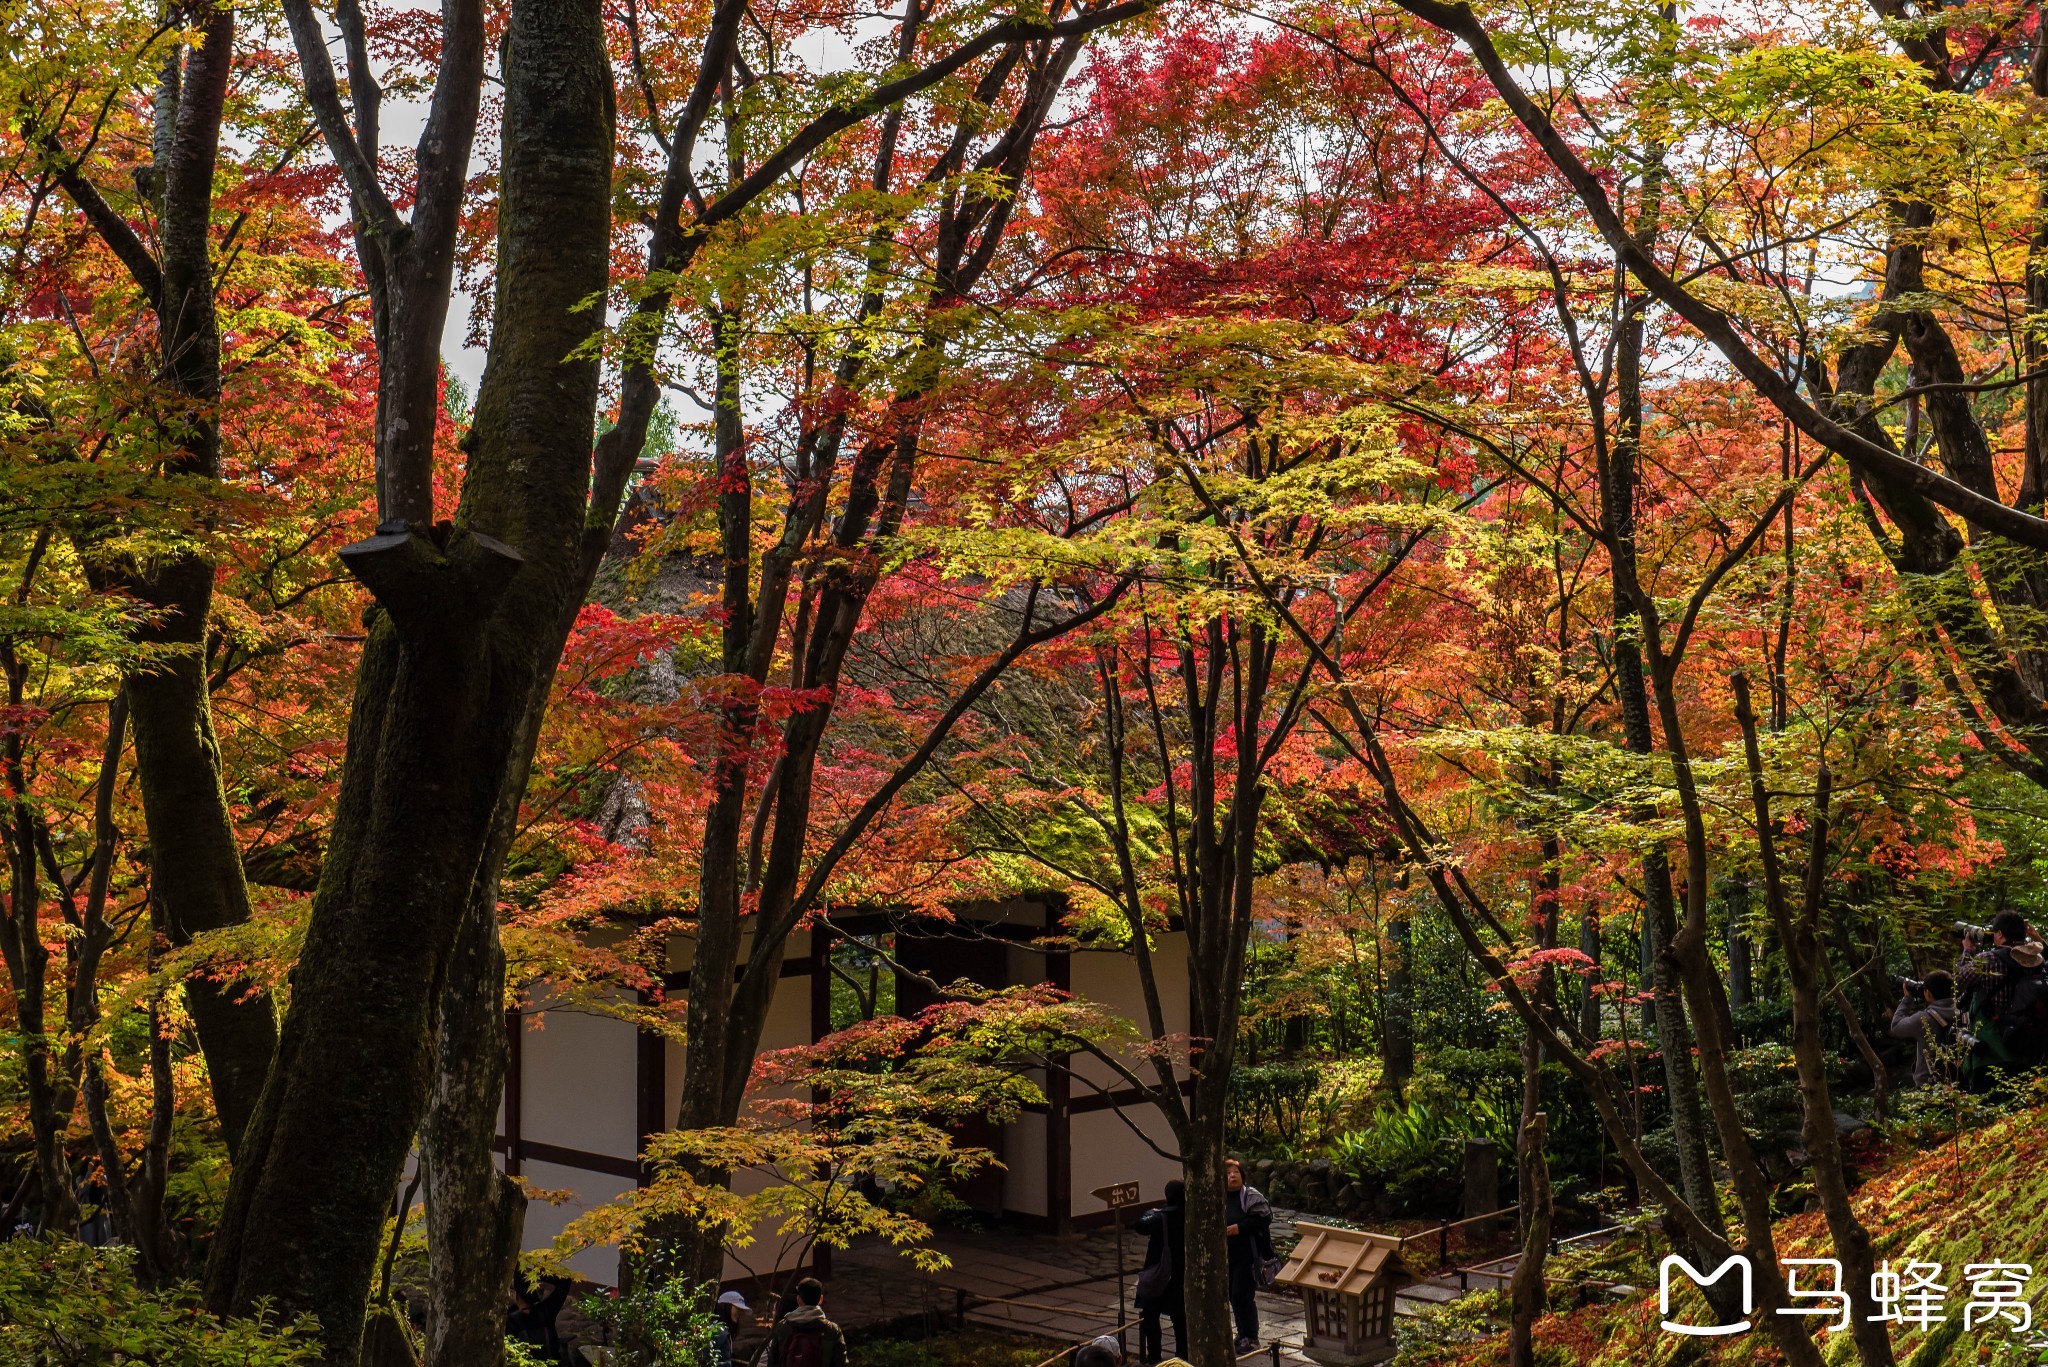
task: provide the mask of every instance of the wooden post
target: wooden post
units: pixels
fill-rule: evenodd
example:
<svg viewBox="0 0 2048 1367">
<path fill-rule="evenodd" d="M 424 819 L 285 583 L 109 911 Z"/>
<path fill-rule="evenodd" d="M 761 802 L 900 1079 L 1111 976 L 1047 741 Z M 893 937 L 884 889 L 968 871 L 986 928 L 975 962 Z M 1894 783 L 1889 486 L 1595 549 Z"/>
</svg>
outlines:
<svg viewBox="0 0 2048 1367">
<path fill-rule="evenodd" d="M 522 1127 L 523 1091 L 523 1060 L 522 1055 L 523 1015 L 515 1007 L 505 1012 L 506 1050 L 506 1072 L 503 1101 L 505 1153 L 505 1172 L 514 1177 L 521 1175 L 523 1157 Z"/>
<path fill-rule="evenodd" d="M 1073 1227 L 1072 1095 L 1071 1054 L 1050 1057 L 1045 1079 L 1046 1213 L 1048 1228 L 1055 1234 L 1069 1234 Z M 1057 950 L 1046 955 L 1047 982 L 1059 992 L 1072 992 L 1073 966 L 1071 951 Z M 1045 934 L 1050 938 L 1060 932 L 1063 904 L 1057 899 L 1048 899 L 1045 908 Z"/>
<path fill-rule="evenodd" d="M 1129 1351 L 1125 1327 L 1127 1320 L 1126 1270 L 1123 1208 L 1120 1204 L 1113 1212 L 1116 1230 L 1118 1276 L 1118 1307 L 1116 1335 L 1120 1354 Z"/>
<path fill-rule="evenodd" d="M 1499 1154 L 1497 1146 L 1492 1140 L 1469 1138 L 1465 1141 L 1464 1166 L 1465 1177 L 1464 1200 L 1464 1216 L 1471 1221 L 1472 1237 L 1483 1243 L 1493 1236 L 1495 1222 L 1491 1219 L 1475 1219 L 1475 1217 L 1489 1216 L 1500 1208 Z"/>
<path fill-rule="evenodd" d="M 636 1159 L 644 1154 L 648 1141 L 668 1129 L 666 1098 L 666 1042 L 660 1034 L 646 1030 L 638 1030 L 635 1037 L 635 1055 Z M 653 1172 L 642 1159 L 637 1184 L 643 1188 L 650 1184 Z M 650 1002 L 650 994 L 642 989 L 637 993 L 641 1004 Z"/>
</svg>

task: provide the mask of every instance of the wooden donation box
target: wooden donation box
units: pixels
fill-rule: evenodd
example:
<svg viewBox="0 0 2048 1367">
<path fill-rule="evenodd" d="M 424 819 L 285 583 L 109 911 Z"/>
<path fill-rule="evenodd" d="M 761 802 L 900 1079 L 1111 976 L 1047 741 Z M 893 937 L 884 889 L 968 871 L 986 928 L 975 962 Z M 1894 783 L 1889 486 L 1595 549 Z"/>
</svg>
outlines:
<svg viewBox="0 0 2048 1367">
<path fill-rule="evenodd" d="M 1394 1296 L 1397 1289 L 1412 1279 L 1400 1256 L 1400 1242 L 1396 1237 L 1299 1221 L 1295 1228 L 1300 1239 L 1277 1278 L 1277 1283 L 1299 1289 L 1305 1304 L 1306 1329 L 1303 1350 L 1310 1360 L 1333 1367 L 1370 1367 L 1394 1356 Z"/>
</svg>

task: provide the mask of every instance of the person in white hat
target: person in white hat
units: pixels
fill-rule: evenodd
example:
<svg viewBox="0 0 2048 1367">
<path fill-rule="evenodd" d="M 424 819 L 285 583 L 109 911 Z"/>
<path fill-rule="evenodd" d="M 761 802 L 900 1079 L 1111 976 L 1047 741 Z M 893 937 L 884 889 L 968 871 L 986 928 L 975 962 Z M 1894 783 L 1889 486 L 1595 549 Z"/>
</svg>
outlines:
<svg viewBox="0 0 2048 1367">
<path fill-rule="evenodd" d="M 710 1367 L 733 1367 L 733 1338 L 742 1318 L 750 1312 L 750 1305 L 738 1291 L 726 1290 L 719 1295 L 713 1307 L 716 1323 L 713 1333 Z"/>
</svg>

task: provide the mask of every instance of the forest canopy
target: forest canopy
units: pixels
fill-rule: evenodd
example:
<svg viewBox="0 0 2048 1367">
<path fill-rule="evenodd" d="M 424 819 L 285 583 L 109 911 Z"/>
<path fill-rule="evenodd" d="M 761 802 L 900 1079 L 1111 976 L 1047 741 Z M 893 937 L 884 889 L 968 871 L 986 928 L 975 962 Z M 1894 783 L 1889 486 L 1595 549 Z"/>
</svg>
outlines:
<svg viewBox="0 0 2048 1367">
<path fill-rule="evenodd" d="M 1519 1263 L 1492 1320 L 1401 1341 L 1409 1361 L 1586 1358 L 1550 1243 L 1595 1228 L 1639 1281 L 1665 1256 L 1755 1264 L 1755 1332 L 1712 1350 L 1801 1366 L 1962 1360 L 1958 1332 L 1879 1315 L 1924 1163 L 1992 1143 L 2001 1179 L 2028 1190 L 2048 1013 L 2038 934 L 2048 891 L 2048 27 L 2032 1 L 1519 6 L 1412 0 L 904 0 L 443 0 L 438 9 L 302 0 L 0 0 L 0 1235 L 0 1361 L 507 1363 L 506 1295 L 596 1242 L 623 1250 L 620 1353 L 692 1363 L 700 1302 L 767 1222 L 822 1248 L 887 1242 L 931 1270 L 953 1192 L 998 1162 L 972 1135 L 1034 1109 L 1087 1068 L 1185 1175 L 1187 1358 L 1234 1362 L 1224 1192 L 1232 1159 L 1292 1210 L 1368 1226 L 1457 1219 L 1468 1143 L 1502 1155 Z M 499 1125 L 519 1030 L 557 1010 L 616 1018 L 680 1060 L 619 1197 L 538 1248 Z M 1111 955 L 1131 993 L 1116 1007 L 1054 978 L 981 985 L 918 969 L 903 937 L 1024 898 L 1056 908 L 1029 953 Z M 818 1038 L 789 1051 L 763 1044 L 799 936 L 829 974 Z M 1835 1259 L 1843 1321 L 1806 1319 L 1785 1264 Z M 2007 1254 L 2048 1259 L 2037 1229 L 2014 1225 Z M 1954 974 L 1955 1010 L 1908 1029 Z"/>
</svg>

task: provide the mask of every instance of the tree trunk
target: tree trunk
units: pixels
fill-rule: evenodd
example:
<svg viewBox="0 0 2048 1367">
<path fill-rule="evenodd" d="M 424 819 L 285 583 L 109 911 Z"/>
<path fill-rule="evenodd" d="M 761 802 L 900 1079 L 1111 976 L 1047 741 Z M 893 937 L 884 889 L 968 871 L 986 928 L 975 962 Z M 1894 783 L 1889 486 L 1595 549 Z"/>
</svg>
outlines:
<svg viewBox="0 0 2048 1367">
<path fill-rule="evenodd" d="M 1663 1068 L 1683 1193 L 1706 1225 L 1718 1233 L 1724 1230 L 1707 1143 L 1707 1124 L 1678 975 L 1664 949 L 1678 933 L 1669 857 L 1660 846 L 1645 851 L 1640 863 L 1644 892 L 1645 983 L 1653 992 L 1649 1024 L 1654 1027 Z M 1615 682 L 1628 750 L 1648 757 L 1656 745 L 1640 646 L 1633 633 L 1641 629 L 1633 607 L 1636 464 L 1640 417 L 1638 361 L 1641 338 L 1641 315 L 1635 312 L 1625 330 L 1618 371 L 1622 379 L 1623 430 L 1615 442 L 1602 495 L 1605 515 L 1614 543 Z"/>
<path fill-rule="evenodd" d="M 787 942 L 820 893 L 823 878 L 905 780 L 931 758 L 928 747 L 903 765 L 814 863 L 813 779 L 846 654 L 883 565 L 876 551 L 901 529 L 918 465 L 925 388 L 944 367 L 955 308 L 989 265 L 1046 115 L 1080 51 L 1082 33 L 1049 45 L 1008 48 L 976 90 L 978 105 L 991 105 L 1014 70 L 1026 73 L 1025 87 L 1007 130 L 971 168 L 1009 186 L 1008 194 L 949 199 L 939 223 L 931 266 L 921 276 L 925 312 L 920 337 L 888 406 L 897 417 L 868 441 L 840 474 L 846 410 L 871 370 L 859 349 L 848 349 L 833 370 L 828 419 L 800 433 L 796 492 L 784 513 L 783 537 L 763 558 L 757 587 L 752 585 L 750 484 L 734 350 L 720 345 L 714 432 L 721 473 L 723 665 L 740 691 L 760 687 L 781 647 L 792 570 L 815 546 L 822 528 L 836 551 L 802 590 L 802 605 L 816 604 L 815 619 L 797 618 L 790 684 L 819 694 L 820 701 L 788 718 L 768 785 L 757 797 L 752 838 L 744 821 L 756 711 L 750 693 L 742 693 L 725 711 L 714 772 L 717 790 L 706 815 L 679 1128 L 731 1125 L 740 1111 Z M 728 81 L 740 6 L 721 6 L 714 15 L 693 104 L 674 146 L 685 149 L 715 88 Z M 677 228 L 688 170 L 673 160 L 650 244 L 650 261 L 661 272 L 678 271 L 704 238 Z M 722 1274 L 722 1233 L 672 1222 L 660 1234 L 662 1269 L 706 1281 Z M 650 369 L 627 367 L 617 434 L 643 431 L 660 389 Z M 869 242 L 870 277 L 859 317 L 869 319 L 882 307 L 893 262 L 886 232 Z M 959 172 L 988 115 L 982 107 L 966 114 L 934 174 Z M 891 187 L 900 116 L 892 113 L 883 130 L 872 179 L 877 192 Z M 920 32 L 915 8 L 898 33 L 898 59 L 911 62 Z M 749 936 L 739 913 L 743 874 L 746 889 L 759 895 Z M 713 320 L 719 336 L 738 331 L 738 316 L 722 307 Z M 649 293 L 640 310 L 665 308 L 667 294 Z M 943 738 L 958 713 L 950 713 L 927 743 Z M 728 178 L 743 184 L 743 165 L 730 159 Z M 839 515 L 826 519 L 828 496 L 842 498 Z M 738 131 L 727 129 L 729 149 L 741 146 Z"/>
<path fill-rule="evenodd" d="M 1782 1353 L 1794 1367 L 1820 1367 L 1821 1356 L 1805 1324 L 1774 1312 L 1787 1303 L 1786 1289 L 1779 1277 L 1770 1186 L 1752 1148 L 1726 1065 L 1735 1043 L 1723 982 L 1707 951 L 1706 892 L 1710 875 L 1706 827 L 1680 717 L 1671 665 L 1658 640 L 1659 624 L 1652 617 L 1646 623 L 1650 658 L 1657 663 L 1651 681 L 1684 819 L 1688 879 L 1685 922 L 1663 952 L 1682 975 L 1687 1003 L 1700 1038 L 1701 1078 L 1740 1207 L 1751 1260 L 1761 1265 L 1756 1279 L 1762 1313 Z"/>
<path fill-rule="evenodd" d="M 361 1357 L 362 1367 L 419 1367 L 420 1361 L 409 1325 L 402 1320 L 396 1307 L 381 1301 L 370 1309 L 365 1327 Z M 503 1351 L 501 1337 L 497 1347 L 499 1354 Z"/>
<path fill-rule="evenodd" d="M 1601 1031 L 1601 998 L 1595 990 L 1602 982 L 1602 939 L 1599 913 L 1589 907 L 1580 918 L 1579 948 L 1589 961 L 1589 968 L 1582 987 L 1579 1005 L 1579 1030 L 1586 1038 L 1598 1038 Z"/>
<path fill-rule="evenodd" d="M 434 1086 L 421 1136 L 431 1274 L 426 1355 L 430 1367 L 489 1367 L 503 1354 L 503 1301 L 520 1253 L 526 1199 L 522 1188 L 496 1166 L 494 1145 L 510 1056 L 505 1035 L 506 971 L 498 921 L 499 874 L 518 830 L 520 809 L 550 695 L 552 676 L 609 537 L 587 524 L 580 583 L 553 628 L 512 747 L 512 765 L 499 795 L 490 837 L 450 968 L 439 1033 Z"/>
<path fill-rule="evenodd" d="M 5 822 L 6 864 L 10 880 L 7 900 L 0 903 L 0 955 L 5 961 L 20 1049 L 22 1083 L 30 1137 L 29 1180 L 37 1229 L 74 1233 L 80 1219 L 65 1141 L 71 1121 L 73 1094 L 67 1083 L 63 1051 L 53 1049 L 49 995 L 49 966 L 53 957 L 43 941 L 42 911 L 43 893 L 39 858 L 40 816 L 30 803 L 22 737 L 19 730 L 0 739 L 6 758 L 6 785 L 14 793 Z M 20 707 L 26 666 L 6 642 L 0 641 L 7 672 L 8 705 Z"/>
<path fill-rule="evenodd" d="M 209 1268 L 209 1298 L 216 1311 L 248 1314 L 265 1297 L 276 1312 L 317 1314 L 329 1363 L 355 1363 L 387 1205 L 427 1107 L 440 1013 L 462 924 L 481 881 L 496 807 L 512 767 L 531 698 L 551 668 L 551 634 L 583 584 L 584 519 L 603 513 L 589 506 L 597 363 L 578 354 L 603 321 L 585 302 L 605 288 L 610 224 L 611 90 L 599 8 L 592 0 L 522 0 L 514 6 L 503 52 L 505 97 L 496 326 L 472 428 L 461 504 L 454 523 L 432 529 L 390 523 L 344 558 L 377 598 L 351 716 L 347 769 L 274 1071 L 251 1124 Z"/>
<path fill-rule="evenodd" d="M 1533 1328 L 1547 1307 L 1544 1273 L 1552 1227 L 1551 1195 L 1545 1149 L 1547 1124 L 1544 1112 L 1536 1111 L 1525 1116 L 1518 1148 L 1520 1199 L 1524 1220 L 1522 1250 L 1510 1287 L 1511 1319 L 1509 1354 L 1510 1367 L 1535 1367 Z M 1536 1049 L 1533 1031 L 1525 1048 L 1533 1059 Z"/>
<path fill-rule="evenodd" d="M 1855 1213 L 1842 1162 L 1826 1068 L 1827 1058 L 1821 1034 L 1822 998 L 1818 922 L 1825 899 L 1825 865 L 1828 857 L 1831 777 L 1824 762 L 1820 768 L 1811 818 L 1803 906 L 1795 920 L 1785 893 L 1747 679 L 1736 676 L 1737 719 L 1742 727 L 1768 907 L 1784 948 L 1793 1011 L 1792 1045 L 1802 1104 L 1802 1139 L 1852 1308 L 1852 1332 L 1863 1367 L 1892 1367 L 1894 1357 L 1885 1325 L 1877 1320 L 1870 1290 L 1875 1261 L 1870 1235 Z"/>
<path fill-rule="evenodd" d="M 1229 1297 L 1229 1277 L 1225 1226 L 1226 1222 L 1225 1147 L 1221 1089 L 1198 1081 L 1185 1133 L 1180 1137 L 1187 1205 L 1185 1221 L 1185 1262 L 1183 1277 L 1185 1349 L 1193 1367 L 1228 1367 L 1237 1360 L 1234 1348 L 1236 1333 Z"/>
<path fill-rule="evenodd" d="M 162 669 L 137 674 L 126 682 L 135 734 L 137 772 L 168 937 L 179 946 L 201 932 L 245 922 L 251 910 L 224 790 L 208 700 L 204 650 L 214 573 L 212 563 L 189 551 L 132 578 L 135 593 L 163 613 L 145 634 L 181 649 Z M 200 10 L 205 38 L 188 56 L 166 174 L 162 233 L 163 291 L 158 310 L 166 376 L 178 394 L 197 401 L 196 411 L 179 416 L 179 472 L 219 478 L 220 339 L 213 295 L 211 209 L 223 110 L 234 52 L 234 10 L 210 4 Z M 223 1139 L 234 1157 L 270 1062 L 276 1036 L 271 1002 L 242 984 L 197 980 L 187 985 L 187 1000 L 206 1060 Z"/>
<path fill-rule="evenodd" d="M 1728 919 L 1727 939 L 1728 959 L 1728 993 L 1731 1009 L 1740 1010 L 1751 1005 L 1754 995 L 1752 952 L 1744 924 L 1748 911 L 1748 884 L 1740 879 L 1730 881 L 1725 890 Z"/>
<path fill-rule="evenodd" d="M 1404 914 L 1390 918 L 1388 926 L 1388 946 L 1393 958 L 1382 1003 L 1385 1075 L 1386 1084 L 1399 1096 L 1414 1073 L 1414 1007 L 1411 963 L 1412 949 L 1410 919 Z"/>
<path fill-rule="evenodd" d="M 506 1073 L 505 962 L 499 938 L 496 877 L 479 881 L 451 962 L 443 1004 L 433 1091 L 421 1137 L 430 1275 L 426 1359 L 430 1367 L 495 1367 L 503 1360 L 505 1295 L 515 1272 L 527 1200 L 519 1184 L 496 1167 L 492 1144 Z"/>
<path fill-rule="evenodd" d="M 124 678 L 135 737 L 137 779 L 148 829 L 155 888 L 171 943 L 183 946 L 198 934 L 247 921 L 249 901 L 210 713 L 205 651 L 214 577 L 214 564 L 192 547 L 177 547 L 146 563 L 100 556 L 89 531 L 78 539 L 94 587 L 123 589 L 154 611 L 135 635 L 141 643 L 170 648 L 163 659 Z M 162 421 L 169 474 L 218 481 L 220 460 L 217 405 L 221 394 L 220 339 L 214 297 L 211 219 L 222 119 L 234 56 L 235 14 L 229 7 L 202 2 L 191 16 L 204 38 L 180 68 L 175 55 L 167 59 L 157 101 L 150 180 L 160 193 L 159 263 L 74 167 L 59 178 L 152 300 L 162 352 L 158 378 L 175 397 Z M 248 985 L 197 978 L 186 985 L 188 1003 L 204 1054 L 222 1136 L 233 1158 L 264 1080 L 276 1038 L 272 1004 Z"/>
<path fill-rule="evenodd" d="M 173 946 L 185 946 L 197 935 L 247 921 L 250 907 L 241 859 L 226 801 L 201 649 L 211 595 L 214 567 L 195 556 L 131 584 L 139 596 L 169 613 L 139 635 L 181 647 L 179 654 L 155 671 L 132 675 L 124 681 L 132 706 L 138 780 L 166 937 Z M 242 1139 L 275 1052 L 276 1024 L 271 999 L 245 982 L 221 983 L 200 975 L 185 982 L 186 1001 L 207 1065 L 208 1079 L 222 1136 L 231 1159 L 240 1159 Z"/>
</svg>

